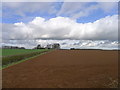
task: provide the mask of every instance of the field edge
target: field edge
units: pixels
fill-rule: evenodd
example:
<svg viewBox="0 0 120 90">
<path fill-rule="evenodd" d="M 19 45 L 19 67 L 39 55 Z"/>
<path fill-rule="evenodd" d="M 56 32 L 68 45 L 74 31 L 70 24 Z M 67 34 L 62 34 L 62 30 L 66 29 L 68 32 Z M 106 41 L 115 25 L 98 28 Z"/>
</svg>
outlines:
<svg viewBox="0 0 120 90">
<path fill-rule="evenodd" d="M 1 67 L 0 66 L 0 70 L 6 69 L 7 68 L 11 66 L 13 66 L 26 61 L 29 60 L 30 60 L 37 57 L 41 55 L 43 55 L 50 52 L 54 51 L 55 50 L 51 50 L 46 52 L 41 53 L 38 55 L 33 56 L 25 59 L 23 59 L 19 61 L 11 63 L 7 65 L 5 65 Z"/>
</svg>

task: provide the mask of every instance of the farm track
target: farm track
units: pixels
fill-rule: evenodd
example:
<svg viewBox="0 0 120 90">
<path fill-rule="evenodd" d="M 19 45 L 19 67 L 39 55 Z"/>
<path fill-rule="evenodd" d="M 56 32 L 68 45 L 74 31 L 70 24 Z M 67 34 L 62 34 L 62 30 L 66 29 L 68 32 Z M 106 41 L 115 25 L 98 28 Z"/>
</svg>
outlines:
<svg viewBox="0 0 120 90">
<path fill-rule="evenodd" d="M 3 88 L 99 88 L 104 87 L 112 81 L 109 80 L 113 79 L 113 80 L 117 79 L 118 75 L 118 52 L 116 51 L 110 51 L 90 50 L 56 50 L 54 51 L 53 51 L 43 55 L 41 55 L 35 58 L 16 65 L 6 68 L 2 70 L 2 76 L 3 82 L 2 80 Z"/>
</svg>

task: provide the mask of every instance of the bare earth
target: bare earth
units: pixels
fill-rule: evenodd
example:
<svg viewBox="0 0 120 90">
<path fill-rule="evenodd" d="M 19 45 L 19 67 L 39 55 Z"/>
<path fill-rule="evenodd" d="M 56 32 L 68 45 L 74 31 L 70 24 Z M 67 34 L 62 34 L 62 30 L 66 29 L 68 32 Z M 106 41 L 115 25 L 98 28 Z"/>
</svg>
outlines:
<svg viewBox="0 0 120 90">
<path fill-rule="evenodd" d="M 43 55 L 41 55 L 35 58 L 24 62 L 7 68 L 2 70 L 3 78 L 3 88 L 100 88 L 105 87 L 105 86 L 110 84 L 112 80 L 113 80 L 117 79 L 118 75 L 118 51 L 111 51 L 91 50 L 56 50 L 54 51 L 53 51 Z"/>
</svg>

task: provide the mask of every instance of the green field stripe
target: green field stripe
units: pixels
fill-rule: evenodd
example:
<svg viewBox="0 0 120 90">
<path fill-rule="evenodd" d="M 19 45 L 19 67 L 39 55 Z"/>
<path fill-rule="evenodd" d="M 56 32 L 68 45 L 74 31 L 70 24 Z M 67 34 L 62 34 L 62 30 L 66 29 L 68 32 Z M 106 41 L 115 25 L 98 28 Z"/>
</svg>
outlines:
<svg viewBox="0 0 120 90">
<path fill-rule="evenodd" d="M 1 68 L 0 66 L 0 70 L 3 69 L 4 69 L 11 66 L 21 63 L 25 61 L 30 60 L 34 58 L 47 53 L 52 51 L 54 50 L 49 50 L 51 51 L 44 52 L 38 55 L 33 56 L 19 61 L 15 62 L 5 65 L 4 64 Z"/>
<path fill-rule="evenodd" d="M 1 56 L 6 56 L 17 55 L 30 53 L 37 52 L 41 52 L 46 50 L 48 49 L 0 49 L 1 50 L 2 50 L 1 54 L 3 55 Z"/>
<path fill-rule="evenodd" d="M 8 57 L 17 55 L 21 55 L 34 53 L 39 52 L 50 51 L 48 49 L 44 49 L 44 50 L 35 51 L 24 53 L 16 54 L 8 55 L 4 55 L 1 57 Z M 4 51 L 3 55 L 5 53 Z M 19 52 L 19 51 L 18 50 L 18 52 Z"/>
</svg>

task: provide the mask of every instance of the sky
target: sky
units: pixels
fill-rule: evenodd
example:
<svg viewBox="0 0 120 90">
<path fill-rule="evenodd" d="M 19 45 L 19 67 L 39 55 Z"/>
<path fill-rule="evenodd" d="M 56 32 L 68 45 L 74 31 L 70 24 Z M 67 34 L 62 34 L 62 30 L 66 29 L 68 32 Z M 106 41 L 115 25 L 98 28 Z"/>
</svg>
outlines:
<svg viewBox="0 0 120 90">
<path fill-rule="evenodd" d="M 71 47 L 78 48 L 94 48 L 101 49 L 99 48 L 106 49 L 114 49 L 118 48 L 118 3 L 116 2 L 2 2 L 2 20 L 0 24 L 2 24 L 2 35 L 0 35 L 2 39 L 2 45 L 12 45 L 23 46 L 27 48 L 32 48 L 38 44 L 40 44 L 44 46 L 51 43 L 60 43 L 62 48 L 73 48 Z"/>
</svg>

